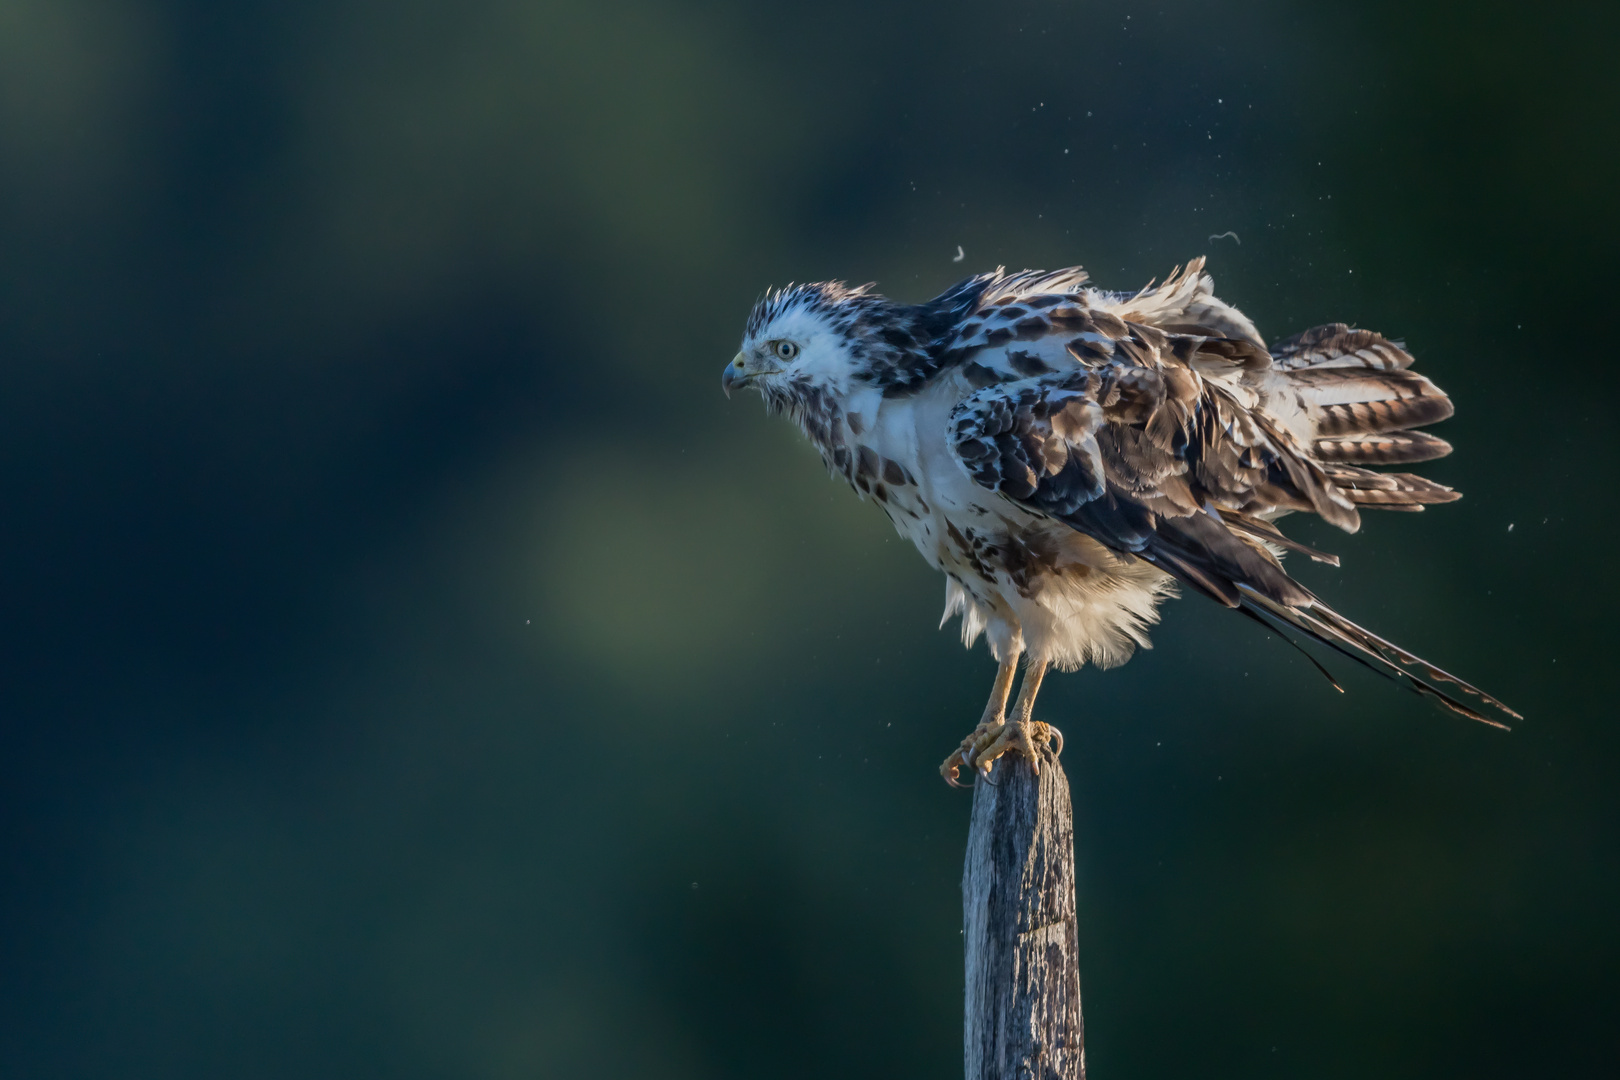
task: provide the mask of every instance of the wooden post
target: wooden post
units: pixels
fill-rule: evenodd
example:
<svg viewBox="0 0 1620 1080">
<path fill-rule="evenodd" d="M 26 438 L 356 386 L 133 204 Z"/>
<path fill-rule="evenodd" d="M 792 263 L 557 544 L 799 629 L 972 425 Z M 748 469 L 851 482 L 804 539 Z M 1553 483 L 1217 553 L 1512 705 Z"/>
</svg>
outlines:
<svg viewBox="0 0 1620 1080">
<path fill-rule="evenodd" d="M 1044 749 L 1038 778 L 1025 758 L 1010 753 L 995 762 L 989 782 L 976 780 L 963 880 L 966 985 L 964 1054 L 966 1080 L 1085 1080 L 1078 960 L 1072 810 L 1067 779 L 1055 755 Z"/>
</svg>

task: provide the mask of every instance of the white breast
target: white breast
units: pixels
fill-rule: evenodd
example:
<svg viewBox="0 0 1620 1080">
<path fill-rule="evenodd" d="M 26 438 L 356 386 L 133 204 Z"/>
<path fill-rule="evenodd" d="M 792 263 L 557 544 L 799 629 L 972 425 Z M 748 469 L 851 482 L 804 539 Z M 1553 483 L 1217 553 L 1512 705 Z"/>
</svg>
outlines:
<svg viewBox="0 0 1620 1080">
<path fill-rule="evenodd" d="M 1028 511 L 973 481 L 949 446 L 951 410 L 974 390 L 962 375 L 952 374 L 939 379 L 917 395 L 884 400 L 876 391 L 849 403 L 851 445 L 874 454 L 880 470 L 895 462 L 914 483 L 871 485 L 870 495 L 883 508 L 901 535 L 912 541 L 929 565 L 949 575 L 946 616 L 960 612 L 966 645 L 985 630 L 998 657 L 1009 642 L 1022 641 L 1031 652 L 1067 669 L 1088 661 L 1110 666 L 1123 661 L 1137 645 L 1145 644 L 1144 628 L 1155 620 L 1154 607 L 1169 590 L 1169 578 L 1148 564 L 1115 556 L 1093 540 L 1063 524 Z M 1056 566 L 1016 579 L 999 559 L 985 554 L 984 546 L 1009 545 L 1055 553 Z"/>
<path fill-rule="evenodd" d="M 957 376 L 942 377 L 919 394 L 886 400 L 874 392 L 856 415 L 856 426 L 863 427 L 861 434 L 851 436 L 851 443 L 868 447 L 882 458 L 898 462 L 915 481 L 915 485 L 885 486 L 882 504 L 901 535 L 911 540 L 931 566 L 948 572 L 962 570 L 961 560 L 950 542 L 947 521 L 993 520 L 1001 516 L 1029 516 L 998 495 L 976 484 L 960 465 L 947 444 L 949 412 L 971 389 Z"/>
</svg>

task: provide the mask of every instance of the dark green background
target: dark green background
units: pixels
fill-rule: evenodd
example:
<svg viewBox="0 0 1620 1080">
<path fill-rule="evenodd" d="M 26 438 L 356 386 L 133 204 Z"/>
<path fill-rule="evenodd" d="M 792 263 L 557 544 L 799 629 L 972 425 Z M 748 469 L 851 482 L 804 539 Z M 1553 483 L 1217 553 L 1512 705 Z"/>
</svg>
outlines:
<svg viewBox="0 0 1620 1080">
<path fill-rule="evenodd" d="M 1468 497 L 1424 515 L 1369 514 L 1356 538 L 1299 520 L 1294 534 L 1343 554 L 1344 569 L 1295 568 L 1351 616 L 1484 684 L 1528 717 L 1509 735 L 1450 716 L 1340 663 L 1341 697 L 1284 646 L 1197 598 L 1171 604 L 1153 650 L 1121 670 L 1049 681 L 1043 715 L 1063 727 L 1076 802 L 1087 1051 L 1097 1077 L 1608 1077 L 1620 1063 L 1614 601 L 1616 106 L 1612 4 L 799 4 L 369 0 L 3 0 L 0 30 L 0 1071 L 9 1077 L 950 1077 L 960 1070 L 960 867 L 969 798 L 940 784 L 934 765 L 975 721 L 993 666 L 935 628 L 943 583 L 781 423 L 717 387 L 749 306 L 765 285 L 837 275 L 919 300 L 970 270 L 1085 263 L 1104 287 L 1133 288 L 1206 251 L 1221 291 L 1273 338 L 1335 319 L 1401 336 L 1457 404 L 1453 457 L 1424 469 Z"/>
</svg>

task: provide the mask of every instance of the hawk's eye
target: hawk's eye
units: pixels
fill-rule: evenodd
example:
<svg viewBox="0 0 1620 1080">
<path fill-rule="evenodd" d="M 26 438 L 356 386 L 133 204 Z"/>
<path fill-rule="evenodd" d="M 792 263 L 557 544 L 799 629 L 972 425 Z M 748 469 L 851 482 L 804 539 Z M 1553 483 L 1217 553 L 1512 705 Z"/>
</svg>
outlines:
<svg viewBox="0 0 1620 1080">
<path fill-rule="evenodd" d="M 796 357 L 799 351 L 798 347 L 795 343 L 785 340 L 774 342 L 773 351 L 778 358 L 785 361 L 790 361 Z"/>
</svg>

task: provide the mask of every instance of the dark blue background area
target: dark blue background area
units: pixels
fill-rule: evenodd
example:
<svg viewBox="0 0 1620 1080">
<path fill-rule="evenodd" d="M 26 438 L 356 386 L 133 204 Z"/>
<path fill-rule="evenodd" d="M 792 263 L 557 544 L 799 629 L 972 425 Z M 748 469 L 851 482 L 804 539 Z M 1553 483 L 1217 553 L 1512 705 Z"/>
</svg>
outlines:
<svg viewBox="0 0 1620 1080">
<path fill-rule="evenodd" d="M 1488 688 L 1527 716 L 1510 735 L 1462 721 L 1340 663 L 1341 696 L 1286 646 L 1195 597 L 1168 605 L 1153 648 L 1120 669 L 1051 679 L 1041 706 L 1064 731 L 1076 805 L 1087 1056 L 1093 1076 L 1610 1076 L 1615 1068 L 1619 739 L 1611 718 L 1615 430 L 1608 339 L 1617 240 L 1613 13 L 1596 5 L 1051 4 L 430 3 L 233 4 L 16 0 L 0 21 L 0 1074 L 31 1077 L 953 1076 L 960 1062 L 960 862 L 969 804 L 933 768 L 977 718 L 993 665 L 935 629 L 942 583 L 875 511 L 829 480 L 793 430 L 717 388 L 750 304 L 767 285 L 839 276 L 915 301 L 978 269 L 1085 264 L 1104 288 L 1135 288 L 1204 253 L 1219 289 L 1272 339 L 1337 319 L 1402 338 L 1459 409 L 1439 431 L 1457 452 L 1420 470 L 1467 496 L 1421 515 L 1367 513 L 1358 536 L 1290 518 L 1288 532 L 1345 560 L 1290 568 L 1349 615 Z"/>
</svg>

